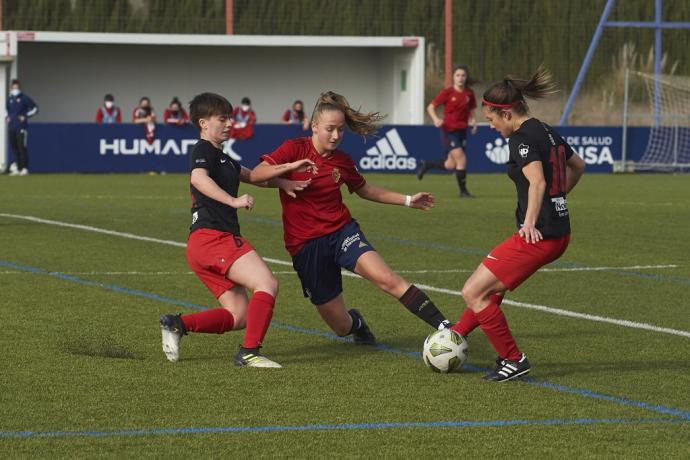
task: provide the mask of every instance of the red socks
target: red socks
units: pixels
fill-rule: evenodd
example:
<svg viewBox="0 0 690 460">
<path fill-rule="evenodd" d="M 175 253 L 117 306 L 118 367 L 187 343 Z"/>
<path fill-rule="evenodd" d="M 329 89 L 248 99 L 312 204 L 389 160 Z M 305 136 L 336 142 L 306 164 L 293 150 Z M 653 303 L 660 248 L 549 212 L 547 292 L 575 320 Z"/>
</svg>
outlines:
<svg viewBox="0 0 690 460">
<path fill-rule="evenodd" d="M 248 349 L 258 348 L 261 344 L 265 336 L 273 314 L 273 310 L 275 302 L 275 298 L 271 295 L 262 291 L 256 291 L 251 298 L 248 305 L 247 319 L 247 323 L 245 335 L 242 347 Z"/>
<path fill-rule="evenodd" d="M 210 333 L 220 334 L 232 330 L 234 323 L 234 318 L 230 312 L 223 308 L 216 308 L 192 314 L 182 315 L 181 318 L 187 332 Z"/>
<path fill-rule="evenodd" d="M 513 361 L 521 359 L 521 353 L 518 348 L 514 338 L 508 326 L 506 318 L 498 305 L 492 302 L 483 310 L 475 314 L 481 328 L 501 358 Z"/>
<path fill-rule="evenodd" d="M 247 348 L 259 348 L 269 326 L 273 313 L 275 298 L 266 292 L 258 291 L 251 297 L 248 306 L 246 331 L 242 347 Z M 234 325 L 234 319 L 231 313 L 223 308 L 218 308 L 181 316 L 186 332 L 209 333 L 215 333 L 220 334 L 232 330 Z"/>
<path fill-rule="evenodd" d="M 480 325 L 479 321 L 474 312 L 467 307 L 456 324 L 450 328 L 455 331 L 464 337 L 465 337 Z M 490 296 L 490 301 L 498 306 L 500 306 L 503 299 L 503 296 L 499 294 L 494 294 Z"/>
<path fill-rule="evenodd" d="M 470 308 L 466 308 L 463 313 L 459 320 L 455 325 L 451 326 L 451 329 L 455 331 L 461 335 L 461 336 L 465 337 L 477 327 L 479 326 L 479 322 L 474 312 Z"/>
</svg>

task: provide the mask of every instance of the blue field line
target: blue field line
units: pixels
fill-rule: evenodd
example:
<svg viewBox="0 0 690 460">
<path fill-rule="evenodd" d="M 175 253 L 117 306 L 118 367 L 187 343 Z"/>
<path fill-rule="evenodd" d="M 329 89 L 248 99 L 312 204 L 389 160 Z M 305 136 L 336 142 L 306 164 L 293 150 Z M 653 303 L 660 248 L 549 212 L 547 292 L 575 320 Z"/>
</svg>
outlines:
<svg viewBox="0 0 690 460">
<path fill-rule="evenodd" d="M 639 408 L 680 418 L 686 420 L 690 420 L 690 411 L 663 406 L 599 393 L 586 389 L 573 388 L 558 384 L 529 378 L 524 378 L 519 381 L 525 384 L 610 402 L 623 406 Z M 88 286 L 104 288 L 112 291 L 141 297 L 169 304 L 181 306 L 197 310 L 206 310 L 208 307 L 139 290 L 132 289 L 116 285 L 88 280 L 57 272 L 51 272 L 38 268 L 0 260 L 0 266 L 37 274 L 42 274 Z M 352 341 L 350 337 L 340 337 L 332 333 L 290 325 L 273 321 L 271 327 L 322 337 L 332 340 L 343 341 Z M 380 343 L 376 346 L 378 350 L 419 359 L 421 354 L 414 352 L 406 351 Z M 490 369 L 464 364 L 463 369 L 473 372 L 485 372 Z"/>
<path fill-rule="evenodd" d="M 663 418 L 646 418 L 642 419 L 620 418 L 578 418 L 576 419 L 554 419 L 532 420 L 525 419 L 513 420 L 465 421 L 407 422 L 322 424 L 306 425 L 275 425 L 244 427 L 200 427 L 178 428 L 157 428 L 122 430 L 106 431 L 0 431 L 0 438 L 55 438 L 78 437 L 126 437 L 156 435 L 194 434 L 239 433 L 310 431 L 351 430 L 372 430 L 422 428 L 475 428 L 498 427 L 527 426 L 566 426 L 589 425 L 633 425 L 667 423 L 676 424 L 688 423 L 686 420 Z"/>
</svg>

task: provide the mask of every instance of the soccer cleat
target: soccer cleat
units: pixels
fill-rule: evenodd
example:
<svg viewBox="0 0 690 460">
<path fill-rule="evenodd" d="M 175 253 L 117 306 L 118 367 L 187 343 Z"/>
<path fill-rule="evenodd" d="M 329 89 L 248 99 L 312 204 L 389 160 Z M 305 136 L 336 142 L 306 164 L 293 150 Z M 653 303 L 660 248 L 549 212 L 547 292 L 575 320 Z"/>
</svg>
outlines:
<svg viewBox="0 0 690 460">
<path fill-rule="evenodd" d="M 360 324 L 353 324 L 353 332 L 352 332 L 354 343 L 357 345 L 369 345 L 371 346 L 376 345 L 376 341 L 375 337 L 364 320 L 362 316 L 357 309 L 350 309 L 349 312 L 353 319 L 353 322 L 357 321 Z"/>
<path fill-rule="evenodd" d="M 29 172 L 27 168 L 24 168 L 20 170 L 18 174 L 20 176 L 25 176 L 29 174 Z"/>
<path fill-rule="evenodd" d="M 282 368 L 282 366 L 276 362 L 273 361 L 258 353 L 246 352 L 241 351 L 234 357 L 234 364 L 239 367 L 273 368 Z"/>
<path fill-rule="evenodd" d="M 422 160 L 421 163 L 421 165 L 418 171 L 417 172 L 417 176 L 418 180 L 422 180 L 428 168 L 426 161 Z"/>
<path fill-rule="evenodd" d="M 462 198 L 475 198 L 475 196 L 469 192 L 467 191 L 461 191 L 459 197 Z"/>
<path fill-rule="evenodd" d="M 452 325 L 452 323 L 448 320 L 443 320 L 439 325 L 437 329 L 439 330 L 446 329 L 450 329 Z"/>
<path fill-rule="evenodd" d="M 160 320 L 160 324 L 162 336 L 162 347 L 167 359 L 172 362 L 178 361 L 179 357 L 179 348 L 181 337 L 187 333 L 184 324 L 179 315 L 168 315 L 161 316 Z"/>
<path fill-rule="evenodd" d="M 501 359 L 500 358 L 496 360 L 497 365 L 494 371 L 487 374 L 483 377 L 483 380 L 501 382 L 508 381 L 519 377 L 525 375 L 530 372 L 531 367 L 526 355 L 522 354 L 521 358 L 517 361 L 513 361 Z"/>
</svg>

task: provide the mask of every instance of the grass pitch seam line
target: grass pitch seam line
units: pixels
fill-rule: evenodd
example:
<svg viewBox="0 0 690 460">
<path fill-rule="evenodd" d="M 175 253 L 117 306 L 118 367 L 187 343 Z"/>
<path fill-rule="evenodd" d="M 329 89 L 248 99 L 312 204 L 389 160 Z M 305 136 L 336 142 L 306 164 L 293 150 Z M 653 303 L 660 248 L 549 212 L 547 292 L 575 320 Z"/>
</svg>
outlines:
<svg viewBox="0 0 690 460">
<path fill-rule="evenodd" d="M 650 324 L 580 313 L 546 306 L 514 301 L 505 298 L 503 304 L 567 317 L 611 324 L 629 328 L 638 329 L 690 338 L 690 332 L 657 326 Z M 185 243 L 142 236 L 130 233 L 114 231 L 86 225 L 74 224 L 29 216 L 0 213 L 0 217 L 16 218 L 45 224 L 78 229 L 141 241 L 151 242 L 179 247 L 186 247 Z M 419 287 L 430 291 L 457 296 L 461 295 L 460 291 L 453 290 L 415 283 Z M 265 262 L 292 267 L 292 262 L 264 257 Z M 343 272 L 345 276 L 358 277 L 360 276 L 349 272 Z M 653 278 L 655 275 L 645 275 Z"/>
<path fill-rule="evenodd" d="M 413 428 L 473 428 L 527 426 L 566 426 L 589 425 L 633 425 L 666 423 L 677 424 L 687 423 L 686 420 L 663 418 L 632 419 L 626 418 L 604 418 L 600 419 L 586 418 L 576 419 L 549 419 L 537 420 L 519 419 L 515 420 L 463 421 L 407 422 L 361 423 L 297 425 L 275 425 L 244 427 L 199 427 L 177 428 L 150 428 L 107 431 L 0 431 L 0 438 L 56 438 L 79 437 L 125 437 L 159 435 L 194 434 L 240 433 L 271 432 L 308 431 L 353 430 L 408 429 Z"/>
<path fill-rule="evenodd" d="M 606 401 L 629 407 L 635 407 L 681 418 L 690 421 L 690 411 L 667 407 L 594 392 L 590 390 L 574 388 L 545 381 L 536 380 L 528 377 L 521 380 L 522 383 L 577 395 Z M 42 274 L 92 287 L 98 287 L 111 290 L 115 292 L 138 296 L 174 305 L 184 306 L 196 310 L 206 310 L 207 307 L 188 302 L 162 296 L 156 294 L 115 285 L 82 279 L 71 275 L 67 275 L 57 272 L 51 272 L 35 267 L 27 266 L 0 260 L 0 266 L 17 269 L 36 274 Z M 323 337 L 332 340 L 347 342 L 352 341 L 351 337 L 340 337 L 332 333 L 295 326 L 278 322 L 271 322 L 272 327 Z M 378 350 L 420 359 L 420 353 L 405 351 L 379 343 L 375 346 Z M 467 364 L 463 367 L 472 372 L 485 372 L 489 369 Z"/>
</svg>

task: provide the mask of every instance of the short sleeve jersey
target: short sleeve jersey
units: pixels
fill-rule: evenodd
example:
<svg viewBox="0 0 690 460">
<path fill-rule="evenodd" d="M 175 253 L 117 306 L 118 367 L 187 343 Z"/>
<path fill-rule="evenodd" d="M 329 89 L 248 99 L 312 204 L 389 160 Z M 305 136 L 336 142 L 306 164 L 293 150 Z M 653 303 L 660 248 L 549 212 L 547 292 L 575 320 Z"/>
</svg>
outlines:
<svg viewBox="0 0 690 460">
<path fill-rule="evenodd" d="M 461 91 L 457 91 L 454 87 L 444 88 L 433 100 L 432 104 L 436 107 L 444 105 L 444 112 L 443 129 L 448 132 L 467 129 L 471 112 L 475 109 L 477 105 L 474 93 L 471 89 L 466 88 Z"/>
<path fill-rule="evenodd" d="M 210 178 L 222 189 L 233 197 L 237 197 L 239 188 L 241 165 L 207 141 L 202 139 L 194 147 L 190 156 L 190 171 L 199 168 L 206 169 Z M 192 200 L 192 223 L 190 233 L 200 228 L 208 228 L 230 233 L 240 236 L 240 229 L 236 209 L 213 199 L 203 194 L 190 184 L 190 189 Z"/>
<path fill-rule="evenodd" d="M 311 180 L 310 186 L 298 193 L 296 198 L 289 197 L 284 191 L 280 190 L 285 245 L 290 255 L 296 255 L 308 241 L 335 232 L 352 220 L 351 214 L 343 202 L 340 188 L 344 183 L 351 193 L 365 185 L 366 181 L 359 173 L 352 158 L 348 154 L 336 149 L 331 155 L 324 157 L 317 152 L 309 136 L 286 141 L 272 153 L 262 156 L 261 160 L 273 165 L 288 163 L 307 158 L 316 164 L 318 171 L 316 175 L 309 171 L 294 171 L 282 176 L 291 180 Z"/>
<path fill-rule="evenodd" d="M 509 138 L 510 157 L 507 166 L 509 176 L 516 186 L 518 198 L 517 208 L 515 213 L 518 229 L 523 225 L 528 204 L 529 182 L 523 173 L 522 169 L 531 162 L 537 161 L 541 162 L 546 183 L 546 188 L 536 226 L 545 238 L 556 238 L 570 233 L 569 213 L 566 198 L 566 161 L 575 153 L 559 134 L 546 124 L 534 118 L 525 121 Z"/>
</svg>

